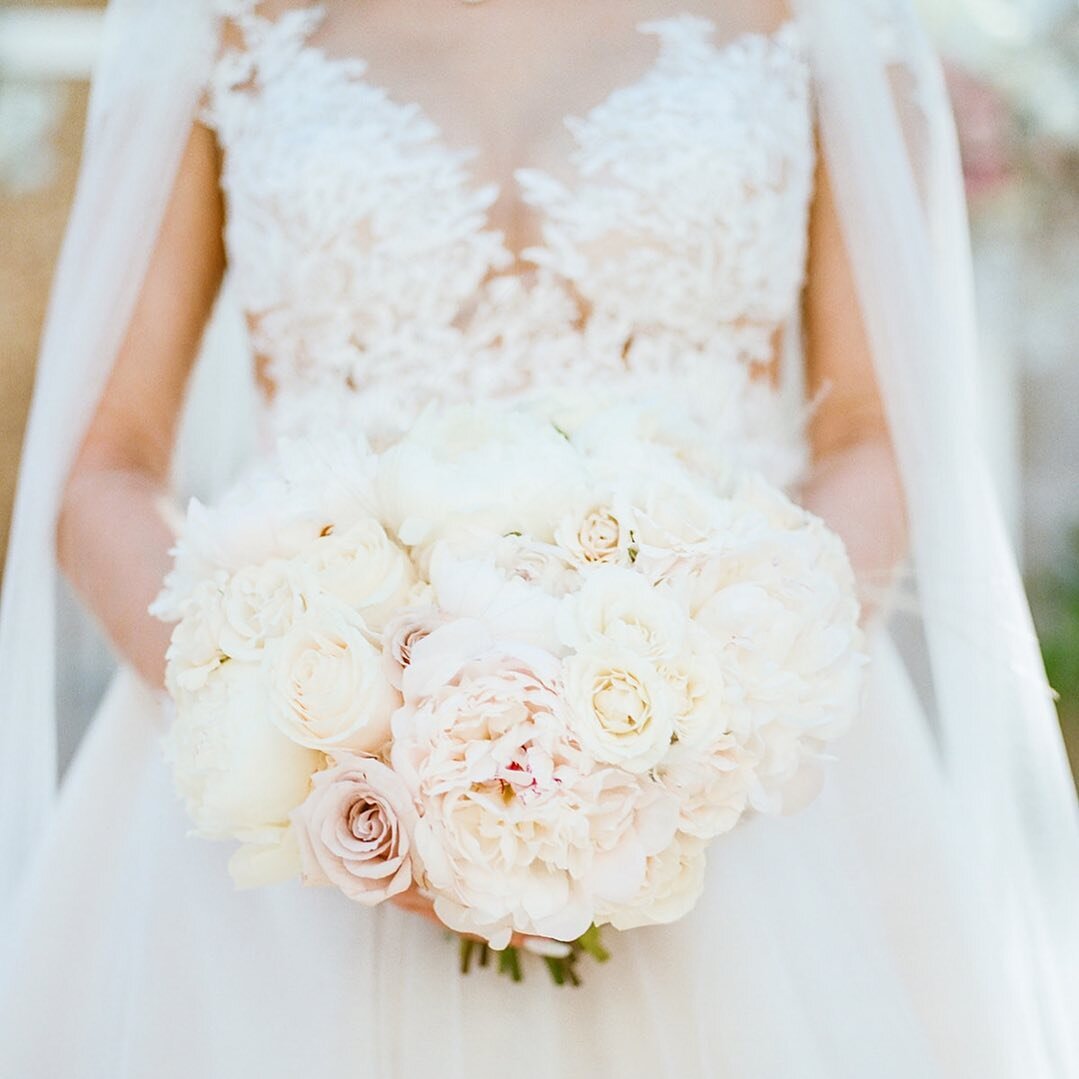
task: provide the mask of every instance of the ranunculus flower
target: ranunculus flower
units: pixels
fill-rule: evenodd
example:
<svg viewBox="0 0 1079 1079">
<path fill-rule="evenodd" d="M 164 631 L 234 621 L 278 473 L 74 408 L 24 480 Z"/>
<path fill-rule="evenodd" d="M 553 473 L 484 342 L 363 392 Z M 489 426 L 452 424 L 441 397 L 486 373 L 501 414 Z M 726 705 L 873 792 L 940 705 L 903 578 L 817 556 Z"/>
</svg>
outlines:
<svg viewBox="0 0 1079 1079">
<path fill-rule="evenodd" d="M 670 747 L 674 730 L 675 701 L 671 688 L 657 670 L 652 660 L 626 647 L 605 642 L 581 650 L 566 659 L 563 665 L 564 689 L 569 722 L 575 736 L 585 751 L 599 761 L 617 765 L 632 772 L 644 772 L 658 764 Z"/>
<path fill-rule="evenodd" d="M 175 784 L 200 835 L 212 838 L 239 838 L 254 842 L 266 841 L 266 833 L 287 824 L 290 812 L 306 797 L 311 773 L 322 765 L 322 755 L 285 737 L 273 723 L 259 666 L 230 660 L 211 673 L 199 692 L 179 695 L 177 713 L 165 738 L 166 754 L 172 764 Z"/>
<path fill-rule="evenodd" d="M 379 752 L 389 733 L 390 718 L 400 699 L 386 678 L 380 651 L 368 640 L 368 630 L 360 616 L 344 605 L 323 599 L 308 610 L 265 654 L 264 667 L 270 690 L 271 716 L 280 729 L 296 743 L 325 751 L 349 749 L 358 752 Z"/>
<path fill-rule="evenodd" d="M 366 905 L 375 905 L 407 890 L 413 882 L 413 835 L 418 817 L 409 792 L 395 772 L 376 758 L 348 755 L 337 758 L 332 767 L 313 776 L 311 794 L 292 814 L 299 841 L 305 884 L 335 884 L 346 896 Z"/>
</svg>

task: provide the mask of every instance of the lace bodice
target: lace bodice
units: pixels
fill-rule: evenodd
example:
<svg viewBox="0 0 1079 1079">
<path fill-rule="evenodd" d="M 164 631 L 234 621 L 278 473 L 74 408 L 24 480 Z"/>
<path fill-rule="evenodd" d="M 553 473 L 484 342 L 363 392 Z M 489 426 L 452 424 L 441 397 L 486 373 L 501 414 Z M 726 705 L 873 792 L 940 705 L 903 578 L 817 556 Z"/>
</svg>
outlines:
<svg viewBox="0 0 1079 1079">
<path fill-rule="evenodd" d="M 228 255 L 236 289 L 273 391 L 267 415 L 276 431 L 294 431 L 314 422 L 360 422 L 377 444 L 408 424 L 429 401 L 535 393 L 582 386 L 604 393 L 679 394 L 718 437 L 727 438 L 780 483 L 791 481 L 803 458 L 797 410 L 756 369 L 773 359 L 778 333 L 795 317 L 805 269 L 807 220 L 814 160 L 808 68 L 797 22 L 718 43 L 712 20 L 692 14 L 640 21 L 635 30 L 659 39 L 652 66 L 584 114 L 563 120 L 572 137 L 568 180 L 533 166 L 513 170 L 518 196 L 536 215 L 543 240 L 514 253 L 488 217 L 501 185 L 479 182 L 469 169 L 476 151 L 453 149 L 421 106 L 397 101 L 367 77 L 365 60 L 331 55 L 310 41 L 325 13 L 312 5 L 269 19 L 248 2 L 230 5 L 244 44 L 224 49 L 210 78 L 203 115 L 222 145 Z"/>
</svg>

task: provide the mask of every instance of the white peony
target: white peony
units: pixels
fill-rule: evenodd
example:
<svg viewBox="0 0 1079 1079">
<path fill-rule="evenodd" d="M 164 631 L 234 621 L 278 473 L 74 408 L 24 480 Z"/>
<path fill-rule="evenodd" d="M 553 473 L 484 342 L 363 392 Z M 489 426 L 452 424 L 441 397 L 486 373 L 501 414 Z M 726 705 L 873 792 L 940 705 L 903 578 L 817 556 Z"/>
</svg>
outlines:
<svg viewBox="0 0 1079 1079">
<path fill-rule="evenodd" d="M 213 672 L 199 692 L 179 695 L 176 716 L 165 738 L 166 755 L 172 765 L 175 785 L 199 834 L 209 838 L 235 837 L 257 843 L 266 843 L 274 831 L 287 825 L 290 812 L 306 797 L 311 774 L 322 765 L 322 755 L 285 737 L 270 720 L 267 697 L 259 667 L 231 660 Z"/>
<path fill-rule="evenodd" d="M 229 873 L 237 888 L 246 889 L 270 885 L 298 878 L 302 871 L 302 862 L 295 828 L 291 824 L 266 830 L 258 836 L 258 842 L 245 842 L 233 852 L 228 864 Z"/>
<path fill-rule="evenodd" d="M 381 518 L 407 546 L 421 545 L 436 538 L 455 522 L 482 524 L 495 533 L 519 532 L 548 542 L 561 515 L 584 495 L 584 470 L 578 454 L 553 426 L 527 414 L 492 403 L 426 411 L 399 443 L 380 457 L 376 479 Z"/>
<path fill-rule="evenodd" d="M 216 578 L 204 581 L 197 585 L 191 595 L 182 602 L 178 614 L 179 620 L 172 631 L 166 655 L 166 688 L 175 699 L 183 692 L 196 692 L 204 686 L 210 676 L 227 658 L 221 647 L 222 605 L 226 575 L 220 571 Z"/>
<path fill-rule="evenodd" d="M 380 752 L 389 732 L 390 717 L 400 699 L 385 676 L 380 652 L 369 640 L 369 630 L 360 616 L 348 607 L 325 598 L 312 607 L 280 640 L 275 642 L 265 651 L 264 668 L 270 692 L 270 715 L 281 731 L 296 743 L 325 751 L 350 749 L 356 752 Z"/>
<path fill-rule="evenodd" d="M 669 924 L 682 918 L 692 910 L 703 892 L 706 866 L 704 843 L 690 836 L 678 835 L 674 841 L 648 860 L 645 883 L 632 902 L 612 908 L 606 914 L 606 920 L 617 930 L 627 930 L 646 925 Z"/>
<path fill-rule="evenodd" d="M 560 644 L 555 627 L 561 596 L 578 582 L 577 574 L 560 556 L 556 549 L 545 545 L 524 543 L 516 537 L 458 537 L 437 543 L 431 553 L 429 568 L 430 581 L 438 608 L 455 617 L 481 620 L 499 637 L 524 642 L 552 651 L 559 651 Z"/>
<path fill-rule="evenodd" d="M 558 615 L 558 631 L 562 643 L 571 648 L 579 649 L 602 644 L 612 644 L 650 657 L 658 661 L 671 659 L 681 652 L 690 623 L 686 611 L 668 588 L 654 585 L 633 570 L 617 566 L 597 565 L 589 569 L 579 590 L 563 599 Z"/>
<path fill-rule="evenodd" d="M 712 839 L 734 828 L 749 807 L 751 791 L 759 789 L 756 769 L 760 758 L 732 735 L 715 740 L 709 747 L 691 749 L 679 744 L 656 770 L 657 779 L 677 800 L 680 812 L 680 831 L 705 840 Z"/>
<path fill-rule="evenodd" d="M 290 559 L 325 532 L 345 529 L 370 515 L 374 504 L 372 482 L 373 458 L 362 439 L 352 433 L 329 433 L 318 439 L 279 440 L 271 457 L 257 466 L 212 507 L 191 499 L 181 534 L 173 550 L 174 564 L 151 611 L 167 622 L 179 618 L 179 606 L 200 582 L 222 569 L 231 572 L 279 558 Z"/>
<path fill-rule="evenodd" d="M 591 763 L 567 738 L 560 712 L 557 660 L 535 648 L 496 645 L 481 624 L 452 624 L 436 631 L 416 645 L 405 681 L 406 704 L 394 718 L 393 765 L 424 809 L 416 831 L 416 844 L 439 917 L 455 930 L 480 934 L 502 948 L 513 931 L 572 941 L 591 925 L 593 909 L 588 887 L 593 852 L 588 781 Z"/>
</svg>

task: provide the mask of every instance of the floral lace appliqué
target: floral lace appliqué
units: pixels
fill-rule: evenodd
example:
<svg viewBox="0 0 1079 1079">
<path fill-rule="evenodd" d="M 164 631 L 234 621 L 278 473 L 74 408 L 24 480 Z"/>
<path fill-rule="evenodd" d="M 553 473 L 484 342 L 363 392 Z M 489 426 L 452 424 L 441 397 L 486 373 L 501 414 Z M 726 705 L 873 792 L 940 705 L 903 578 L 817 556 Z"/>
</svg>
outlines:
<svg viewBox="0 0 1079 1079">
<path fill-rule="evenodd" d="M 814 161 L 809 75 L 797 23 L 715 44 L 712 21 L 688 14 L 639 22 L 638 31 L 659 37 L 659 55 L 643 76 L 566 125 L 573 137 L 570 185 L 539 169 L 518 168 L 513 173 L 521 199 L 539 216 L 542 240 L 514 256 L 488 218 L 500 185 L 478 182 L 468 168 L 475 151 L 452 149 L 419 104 L 400 104 L 367 78 L 364 60 L 332 57 L 308 41 L 324 15 L 317 5 L 263 19 L 249 0 L 234 1 L 228 10 L 243 34 L 244 46 L 223 50 L 212 73 L 204 114 L 225 150 L 222 180 L 228 202 L 227 246 L 236 289 L 274 390 L 266 418 L 274 431 L 297 432 L 312 423 L 357 422 L 377 444 L 408 426 L 428 403 L 544 393 L 585 386 L 602 393 L 678 395 L 713 432 L 780 483 L 792 481 L 805 454 L 796 410 L 753 370 L 772 358 L 777 332 L 794 318 L 804 277 L 808 212 Z"/>
</svg>

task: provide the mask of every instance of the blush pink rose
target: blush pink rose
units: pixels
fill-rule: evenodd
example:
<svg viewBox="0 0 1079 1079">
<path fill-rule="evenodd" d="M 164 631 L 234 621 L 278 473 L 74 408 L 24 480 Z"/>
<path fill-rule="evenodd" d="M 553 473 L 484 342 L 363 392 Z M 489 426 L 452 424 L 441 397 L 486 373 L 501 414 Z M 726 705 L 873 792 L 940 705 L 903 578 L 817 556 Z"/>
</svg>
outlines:
<svg viewBox="0 0 1079 1079">
<path fill-rule="evenodd" d="M 309 796 L 292 814 L 299 842 L 305 884 L 334 884 L 349 898 L 371 907 L 407 890 L 413 882 L 413 836 L 417 814 L 408 790 L 394 771 L 376 758 L 348 755 L 339 758 L 333 767 L 315 774 Z"/>
</svg>

